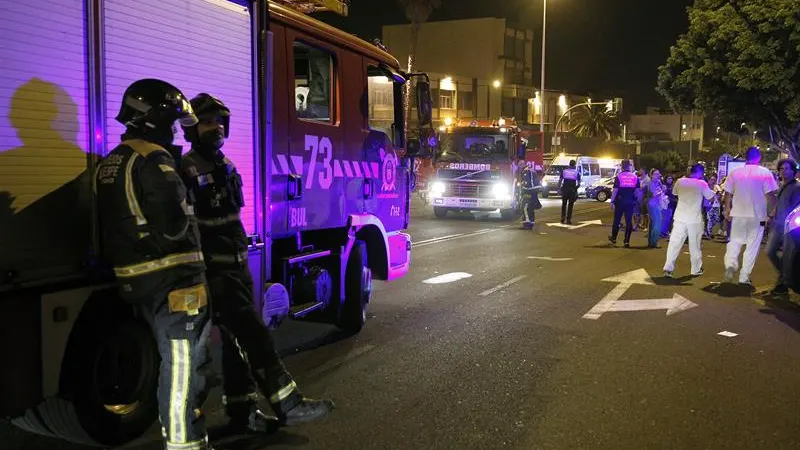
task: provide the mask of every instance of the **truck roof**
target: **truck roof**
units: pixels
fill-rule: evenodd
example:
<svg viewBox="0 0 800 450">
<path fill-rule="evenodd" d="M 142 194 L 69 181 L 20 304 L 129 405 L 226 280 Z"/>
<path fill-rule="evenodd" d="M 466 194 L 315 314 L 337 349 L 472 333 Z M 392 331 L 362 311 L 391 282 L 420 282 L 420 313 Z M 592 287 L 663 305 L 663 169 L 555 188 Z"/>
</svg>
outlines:
<svg viewBox="0 0 800 450">
<path fill-rule="evenodd" d="M 294 7 L 300 4 L 321 3 L 331 4 L 338 3 L 345 3 L 341 0 L 298 0 L 290 1 L 286 0 L 270 0 L 270 15 L 273 19 L 281 22 L 289 26 L 297 28 L 316 35 L 321 39 L 349 48 L 366 56 L 371 57 L 395 70 L 401 70 L 399 62 L 394 56 L 375 45 L 356 36 L 345 32 L 309 16 Z M 292 3 L 292 8 L 281 3 L 285 1 L 287 4 Z"/>
</svg>

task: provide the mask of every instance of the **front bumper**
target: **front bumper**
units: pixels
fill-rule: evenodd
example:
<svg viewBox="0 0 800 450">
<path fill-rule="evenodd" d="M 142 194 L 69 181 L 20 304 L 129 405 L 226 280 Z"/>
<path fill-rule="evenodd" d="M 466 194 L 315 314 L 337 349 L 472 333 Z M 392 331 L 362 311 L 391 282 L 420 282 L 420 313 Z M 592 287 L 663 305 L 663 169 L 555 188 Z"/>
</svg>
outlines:
<svg viewBox="0 0 800 450">
<path fill-rule="evenodd" d="M 484 210 L 509 209 L 513 208 L 513 203 L 511 199 L 502 200 L 485 198 L 472 198 L 450 197 L 431 197 L 431 204 L 435 207 L 439 207 L 454 208 L 468 210 Z"/>
</svg>

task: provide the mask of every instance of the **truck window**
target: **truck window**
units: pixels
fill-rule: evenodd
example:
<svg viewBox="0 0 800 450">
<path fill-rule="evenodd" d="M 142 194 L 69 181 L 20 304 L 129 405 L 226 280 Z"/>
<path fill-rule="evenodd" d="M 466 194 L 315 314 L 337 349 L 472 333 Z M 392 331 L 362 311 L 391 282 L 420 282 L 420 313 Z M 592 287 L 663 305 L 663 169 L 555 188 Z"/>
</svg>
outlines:
<svg viewBox="0 0 800 450">
<path fill-rule="evenodd" d="M 332 112 L 334 61 L 332 54 L 326 51 L 301 42 L 293 42 L 295 102 L 297 117 L 301 119 L 324 122 L 333 122 Z"/>
<path fill-rule="evenodd" d="M 367 73 L 368 87 L 368 123 L 371 130 L 381 131 L 391 138 L 393 142 L 396 142 L 393 132 L 392 126 L 396 119 L 395 108 L 397 101 L 396 95 L 398 91 L 395 87 L 395 83 L 391 80 L 377 68 L 370 66 Z"/>
</svg>

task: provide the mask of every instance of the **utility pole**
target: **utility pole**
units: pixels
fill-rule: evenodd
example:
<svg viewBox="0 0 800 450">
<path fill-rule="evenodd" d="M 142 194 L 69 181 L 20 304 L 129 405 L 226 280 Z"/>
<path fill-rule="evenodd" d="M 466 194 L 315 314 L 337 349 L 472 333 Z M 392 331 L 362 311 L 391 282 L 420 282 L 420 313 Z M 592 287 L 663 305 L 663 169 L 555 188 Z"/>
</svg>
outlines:
<svg viewBox="0 0 800 450">
<path fill-rule="evenodd" d="M 543 19 L 542 42 L 541 74 L 540 99 L 540 128 L 541 138 L 540 142 L 542 152 L 545 152 L 545 108 L 546 104 L 545 95 L 545 74 L 546 52 L 546 30 L 547 0 L 543 0 Z"/>
</svg>

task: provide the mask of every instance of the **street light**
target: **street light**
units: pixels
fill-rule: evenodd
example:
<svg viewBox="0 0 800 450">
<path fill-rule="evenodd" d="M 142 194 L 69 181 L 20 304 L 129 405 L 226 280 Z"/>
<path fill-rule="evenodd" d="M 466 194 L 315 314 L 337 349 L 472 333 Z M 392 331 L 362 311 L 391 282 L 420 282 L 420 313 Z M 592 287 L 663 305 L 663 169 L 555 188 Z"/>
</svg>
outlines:
<svg viewBox="0 0 800 450">
<path fill-rule="evenodd" d="M 545 143 L 544 120 L 545 122 L 544 113 L 546 104 L 545 97 L 545 74 L 546 52 L 546 24 L 547 0 L 543 0 L 543 18 L 542 41 L 541 79 L 541 84 L 540 89 L 541 93 L 540 100 L 541 105 L 540 110 L 540 129 L 541 139 L 540 143 L 542 152 L 544 152 Z"/>
<path fill-rule="evenodd" d="M 493 85 L 495 88 L 499 88 L 501 85 L 501 81 L 499 80 L 494 80 Z"/>
</svg>

